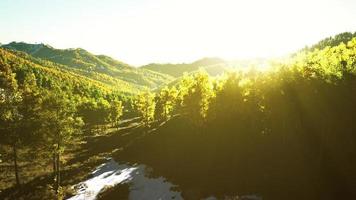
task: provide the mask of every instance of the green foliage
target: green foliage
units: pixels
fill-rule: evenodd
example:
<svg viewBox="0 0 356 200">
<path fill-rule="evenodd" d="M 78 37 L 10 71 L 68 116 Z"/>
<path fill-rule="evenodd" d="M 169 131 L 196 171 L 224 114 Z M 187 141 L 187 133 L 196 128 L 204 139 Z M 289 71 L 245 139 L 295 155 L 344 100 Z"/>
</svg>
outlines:
<svg viewBox="0 0 356 200">
<path fill-rule="evenodd" d="M 50 147 L 54 147 L 53 152 L 63 152 L 66 144 L 72 140 L 74 136 L 78 135 L 80 132 L 80 127 L 83 126 L 83 122 L 81 118 L 76 116 L 76 108 L 69 97 L 65 94 L 59 91 L 55 92 L 46 94 L 45 99 L 43 100 L 41 113 L 42 125 L 41 129 L 45 134 L 43 138 L 49 140 L 46 142 Z M 60 148 L 56 146 L 59 142 Z"/>
<path fill-rule="evenodd" d="M 13 150 L 12 157 L 14 164 L 14 170 L 16 178 L 16 185 L 20 184 L 18 165 L 18 149 L 23 147 L 34 146 L 38 145 L 39 138 L 37 137 L 40 121 L 38 118 L 38 114 L 41 102 L 40 95 L 36 87 L 35 78 L 33 74 L 29 74 L 25 77 L 22 85 L 18 86 L 17 81 L 8 64 L 6 63 L 0 63 L 0 130 L 0 144 L 11 146 Z"/>
<path fill-rule="evenodd" d="M 110 102 L 102 98 L 100 98 L 95 100 L 91 99 L 83 99 L 81 103 L 78 106 L 78 115 L 82 117 L 85 123 L 88 127 L 98 125 L 100 125 L 111 122 L 114 123 L 118 123 L 119 119 L 122 115 L 123 113 L 123 109 L 122 102 L 118 100 L 115 100 L 115 99 Z"/>
<path fill-rule="evenodd" d="M 72 103 L 80 105 L 81 102 L 86 103 L 91 100 L 96 108 L 90 113 L 94 119 L 96 114 L 101 118 L 93 122 L 88 115 L 85 116 L 88 123 L 103 123 L 110 120 L 109 115 L 109 102 L 115 99 L 118 101 L 128 101 L 129 97 L 122 92 L 124 87 L 120 87 L 120 91 L 116 90 L 115 87 L 106 85 L 88 78 L 76 74 L 71 71 L 69 71 L 57 64 L 40 60 L 35 61 L 32 57 L 16 52 L 10 52 L 0 48 L 0 61 L 2 64 L 11 66 L 16 74 L 16 78 L 20 84 L 23 84 L 27 76 L 33 76 L 37 86 L 41 90 L 61 90 L 69 96 L 71 95 Z M 126 87 L 125 91 L 128 90 L 136 91 L 130 87 Z"/>
<path fill-rule="evenodd" d="M 49 155 L 53 156 L 53 160 L 54 179 L 55 181 L 54 186 L 57 193 L 60 193 L 61 173 L 61 163 L 64 161 L 62 156 L 67 146 L 73 143 L 73 141 L 80 139 L 81 128 L 84 124 L 81 118 L 76 116 L 76 108 L 69 97 L 66 94 L 58 91 L 46 94 L 43 102 L 41 114 L 41 120 L 42 122 L 40 131 L 41 131 L 43 137 L 43 141 L 49 151 Z"/>
<path fill-rule="evenodd" d="M 75 73 L 115 87 L 120 86 L 120 89 L 129 88 L 124 92 L 134 93 L 142 87 L 148 87 L 153 88 L 166 83 L 173 79 L 169 76 L 165 75 L 148 70 L 135 68 L 127 64 L 113 59 L 107 56 L 101 55 L 94 55 L 83 49 L 56 49 L 50 46 L 42 44 L 29 44 L 20 42 L 20 43 L 13 42 L 1 47 L 24 52 L 32 56 L 34 61 L 42 63 L 46 62 L 45 66 L 51 62 L 61 66 L 60 67 Z"/>
<path fill-rule="evenodd" d="M 60 174 L 66 147 L 76 141 L 79 141 L 82 137 L 83 118 L 89 127 L 93 125 L 101 124 L 111 122 L 117 123 L 122 114 L 122 100 L 128 101 L 129 97 L 117 90 L 113 87 L 83 76 L 77 74 L 57 64 L 50 62 L 41 60 L 37 60 L 27 54 L 0 49 L 0 126 L 0 144 L 10 146 L 14 151 L 11 153 L 14 164 L 14 170 L 16 177 L 16 183 L 20 184 L 18 161 L 25 158 L 19 157 L 18 150 L 33 149 L 40 147 L 45 150 L 48 156 L 53 163 L 54 168 L 55 186 L 56 191 L 60 188 Z"/>
<path fill-rule="evenodd" d="M 319 49 L 323 49 L 327 47 L 333 47 L 337 46 L 342 43 L 346 44 L 349 41 L 353 38 L 356 37 L 356 32 L 353 33 L 349 32 L 343 32 L 345 33 L 341 33 L 332 37 L 329 37 L 320 41 L 316 44 L 315 44 L 310 47 L 305 49 L 312 51 L 313 50 Z"/>
<path fill-rule="evenodd" d="M 15 121 L 19 120 L 20 116 L 18 112 L 18 105 L 20 104 L 21 100 L 21 95 L 18 91 L 18 87 L 17 82 L 15 78 L 15 76 L 12 72 L 9 65 L 1 64 L 0 67 L 1 67 L 0 76 L 0 104 L 1 102 L 0 113 L 1 120 L 0 122 L 2 129 L 2 131 L 6 131 L 10 129 L 13 129 L 11 125 L 15 123 Z M 2 136 L 6 136 L 4 135 L 2 134 Z M 1 140 L 4 141 L 4 139 Z"/>
<path fill-rule="evenodd" d="M 287 168 L 293 170 L 302 163 L 293 158 L 304 159 L 313 168 L 312 172 L 327 171 L 334 166 L 326 160 L 333 158 L 342 163 L 349 163 L 350 152 L 356 152 L 356 147 L 351 141 L 355 141 L 354 133 L 356 78 L 356 37 L 347 41 L 350 35 L 346 34 L 332 41 L 327 41 L 320 44 L 323 48 L 299 52 L 286 62 L 276 63 L 271 70 L 263 73 L 254 69 L 231 72 L 217 78 L 210 77 L 204 69 L 196 72 L 197 66 L 211 63 L 202 61 L 188 67 L 190 74 L 186 74 L 174 85 L 163 87 L 154 94 L 149 91 L 142 91 L 143 86 L 149 85 L 153 88 L 171 78 L 146 70 L 138 70 L 105 56 L 95 56 L 81 49 L 69 50 L 58 50 L 45 46 L 29 46 L 25 44 L 11 44 L 16 49 L 24 52 L 12 51 L 0 48 L 0 144 L 12 147 L 13 151 L 14 170 L 18 179 L 17 161 L 18 157 L 17 150 L 28 148 L 33 150 L 40 146 L 45 147 L 48 157 L 53 163 L 56 190 L 60 194 L 61 170 L 67 147 L 83 137 L 83 126 L 90 128 L 108 123 L 118 123 L 124 112 L 123 106 L 127 109 L 132 105 L 148 129 L 154 120 L 167 121 L 176 115 L 180 115 L 180 124 L 174 124 L 174 130 L 192 122 L 194 129 L 189 129 L 183 140 L 191 152 L 197 151 L 195 158 L 204 153 L 219 161 L 232 158 L 230 168 L 256 175 L 256 180 L 266 183 L 266 179 L 259 180 L 266 174 L 273 176 L 275 171 L 282 171 Z M 275 155 L 279 156 L 286 164 L 277 163 L 272 161 Z M 345 171 L 356 174 L 356 164 L 349 168 L 345 167 Z M 174 69 L 170 73 L 175 76 L 182 76 L 182 71 Z M 204 131 L 204 136 L 190 133 Z M 212 142 L 203 145 L 201 139 Z M 212 166 L 210 160 L 202 166 Z M 222 154 L 216 153 L 216 149 L 221 149 Z M 260 167 L 266 163 L 266 171 Z M 212 60 L 213 65 L 221 62 Z M 134 98 L 130 96 L 139 93 Z M 199 152 L 196 147 L 199 142 Z M 175 151 L 173 155 L 180 155 Z M 241 177 L 245 175 L 236 173 Z M 164 80 L 152 80 L 156 78 Z"/>
<path fill-rule="evenodd" d="M 216 79 L 211 78 L 206 72 L 202 71 L 189 75 L 185 74 L 177 84 L 170 89 L 167 86 L 158 92 L 156 98 L 156 106 L 155 113 L 156 119 L 163 120 L 169 119 L 170 113 L 175 112 L 187 117 L 197 126 L 201 126 L 205 123 L 207 119 L 218 121 L 227 119 L 232 116 L 238 116 L 239 120 L 236 124 L 244 124 L 248 123 L 253 127 L 253 123 L 260 124 L 264 121 L 269 108 L 267 96 L 275 89 L 283 94 L 288 90 L 278 87 L 288 87 L 302 81 L 317 81 L 321 84 L 337 84 L 341 81 L 355 75 L 356 71 L 355 63 L 356 55 L 356 37 L 344 44 L 344 43 L 334 47 L 327 47 L 321 50 L 307 51 L 301 52 L 285 63 L 275 64 L 273 71 L 263 73 L 252 69 L 244 72 L 240 71 L 228 73 L 223 77 Z M 265 131 L 261 126 L 254 126 L 261 131 Z M 177 86 L 178 93 L 175 92 Z"/>
<path fill-rule="evenodd" d="M 214 96 L 213 90 L 213 86 L 208 74 L 204 71 L 200 71 L 195 74 L 189 79 L 183 79 L 181 83 L 180 89 L 184 87 L 186 88 L 182 94 L 181 99 L 182 97 L 181 105 L 182 107 L 181 112 L 186 115 L 189 112 L 188 116 L 192 121 L 192 122 L 198 126 L 202 126 L 207 117 L 207 115 L 211 98 Z"/>
<path fill-rule="evenodd" d="M 176 104 L 178 92 L 176 88 L 174 87 L 173 86 L 170 90 L 168 87 L 163 87 L 157 94 L 155 100 L 155 119 L 159 120 L 160 121 L 165 121 L 171 118 L 172 114 Z"/>
<path fill-rule="evenodd" d="M 155 100 L 155 95 L 152 93 L 148 91 L 143 91 L 145 92 L 141 92 L 136 98 L 133 103 L 134 104 L 133 106 L 139 114 L 142 119 L 143 123 L 144 123 L 145 127 L 149 127 L 151 122 L 154 120 L 155 103 L 154 98 Z"/>
<path fill-rule="evenodd" d="M 186 76 L 175 86 L 179 92 L 173 112 L 180 114 L 158 127 L 153 133 L 135 142 L 124 150 L 120 157 L 127 155 L 126 159 L 140 163 L 148 163 L 153 169 L 159 169 L 163 176 L 171 178 L 181 189 L 186 198 L 197 199 L 204 198 L 206 194 L 220 194 L 222 199 L 227 194 L 257 193 L 267 199 L 345 199 L 356 195 L 355 187 L 356 165 L 354 161 L 356 149 L 355 121 L 356 117 L 356 48 L 356 37 L 344 44 L 300 53 L 286 62 L 276 63 L 270 71 L 262 72 L 253 69 L 229 73 L 222 77 L 216 78 L 201 74 Z M 158 98 L 156 102 L 163 106 L 163 98 Z M 158 115 L 162 112 L 161 108 L 156 110 Z M 205 134 L 194 134 L 203 130 Z M 191 126 L 190 122 L 194 122 L 195 126 Z M 161 95 L 159 90 L 157 95 Z"/>
<path fill-rule="evenodd" d="M 122 102 L 117 100 L 112 100 L 114 101 L 110 102 L 110 107 L 109 114 L 110 112 L 109 117 L 111 122 L 118 123 L 120 118 L 123 114 L 123 107 Z"/>
</svg>

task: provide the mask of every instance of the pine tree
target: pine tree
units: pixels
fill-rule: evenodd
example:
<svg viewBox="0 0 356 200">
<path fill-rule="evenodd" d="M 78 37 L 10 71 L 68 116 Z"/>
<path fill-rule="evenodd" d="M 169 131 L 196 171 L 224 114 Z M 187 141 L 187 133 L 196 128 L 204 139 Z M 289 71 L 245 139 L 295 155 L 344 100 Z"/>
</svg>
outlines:
<svg viewBox="0 0 356 200">
<path fill-rule="evenodd" d="M 17 80 L 16 82 L 15 76 L 12 72 L 9 65 L 0 65 L 0 97 L 0 127 L 1 131 L 0 140 L 3 144 L 12 146 L 13 151 L 13 155 L 14 169 L 16 181 L 16 185 L 19 186 L 20 182 L 17 157 L 18 156 L 17 152 L 18 146 L 20 142 L 20 136 L 17 128 L 18 123 L 21 117 L 18 110 L 18 107 L 21 102 L 21 95 L 18 89 Z"/>
<path fill-rule="evenodd" d="M 61 170 L 62 156 L 67 146 L 73 142 L 74 142 L 74 139 L 80 139 L 81 128 L 84 124 L 81 118 L 75 116 L 76 110 L 75 106 L 71 101 L 66 95 L 58 91 L 56 92 L 48 93 L 45 98 L 43 104 L 43 109 L 41 112 L 41 116 L 43 120 L 42 126 L 41 130 L 47 140 L 47 146 L 52 157 L 54 174 L 54 187 L 57 194 L 61 189 L 60 185 L 61 181 Z"/>
</svg>

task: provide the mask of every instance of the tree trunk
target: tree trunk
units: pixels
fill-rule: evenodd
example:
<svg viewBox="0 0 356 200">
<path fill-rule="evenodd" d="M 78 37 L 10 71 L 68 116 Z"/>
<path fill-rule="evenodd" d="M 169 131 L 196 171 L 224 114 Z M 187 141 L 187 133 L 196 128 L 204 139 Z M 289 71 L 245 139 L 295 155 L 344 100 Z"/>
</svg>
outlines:
<svg viewBox="0 0 356 200">
<path fill-rule="evenodd" d="M 20 186 L 19 173 L 17 159 L 17 150 L 16 145 L 13 145 L 13 154 L 14 168 L 16 181 L 16 185 L 17 187 Z"/>
<path fill-rule="evenodd" d="M 56 175 L 57 171 L 56 162 L 56 155 L 54 152 L 52 156 L 52 160 L 53 174 L 53 180 L 56 181 Z"/>
<path fill-rule="evenodd" d="M 57 193 L 60 187 L 60 154 L 58 151 L 57 156 L 56 162 L 57 164 L 56 163 L 57 170 L 56 185 L 56 187 Z"/>
<path fill-rule="evenodd" d="M 120 126 L 120 121 L 118 119 L 116 122 L 116 127 L 118 131 L 120 128 L 119 124 Z"/>
<path fill-rule="evenodd" d="M 60 186 L 60 143 L 58 139 L 57 146 L 57 150 L 54 157 L 55 161 L 55 190 L 57 194 L 58 194 Z"/>
</svg>

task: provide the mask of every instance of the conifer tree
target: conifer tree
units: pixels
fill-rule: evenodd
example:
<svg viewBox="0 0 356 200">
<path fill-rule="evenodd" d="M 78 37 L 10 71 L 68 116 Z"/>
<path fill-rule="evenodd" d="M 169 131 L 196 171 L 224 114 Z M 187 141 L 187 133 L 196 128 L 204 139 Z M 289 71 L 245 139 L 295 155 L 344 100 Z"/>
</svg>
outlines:
<svg viewBox="0 0 356 200">
<path fill-rule="evenodd" d="M 45 98 L 43 104 L 43 109 L 41 113 L 43 121 L 42 126 L 42 130 L 47 140 L 47 144 L 50 154 L 52 154 L 54 181 L 54 188 L 57 193 L 61 190 L 60 184 L 61 182 L 61 169 L 62 157 L 67 146 L 73 142 L 74 142 L 74 139 L 80 139 L 81 128 L 84 124 L 81 118 L 75 115 L 76 111 L 75 106 L 66 95 L 58 91 L 59 92 L 48 93 Z"/>
</svg>

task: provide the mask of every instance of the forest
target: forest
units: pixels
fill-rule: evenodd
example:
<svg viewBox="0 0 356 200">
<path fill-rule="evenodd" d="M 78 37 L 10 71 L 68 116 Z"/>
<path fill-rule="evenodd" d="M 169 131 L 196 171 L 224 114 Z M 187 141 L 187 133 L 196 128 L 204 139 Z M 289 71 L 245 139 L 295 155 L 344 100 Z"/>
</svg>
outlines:
<svg viewBox="0 0 356 200">
<path fill-rule="evenodd" d="M 342 33 L 296 52 L 288 58 L 270 62 L 268 70 L 260 70 L 255 66 L 241 66 L 243 62 L 230 63 L 218 58 L 206 58 L 192 63 L 174 64 L 152 64 L 137 68 L 103 55 L 94 55 L 83 49 L 58 49 L 42 44 L 12 43 L 0 46 L 0 199 L 67 199 L 76 195 L 76 191 L 72 186 L 88 177 L 89 173 L 109 157 L 129 163 L 141 163 L 153 169 L 150 176 L 162 176 L 176 185 L 184 199 L 203 199 L 213 195 L 219 199 L 237 199 L 240 194 L 257 194 L 267 200 L 272 199 L 349 199 L 356 195 L 356 33 Z M 127 199 L 129 183 L 122 183 L 120 187 L 104 188 L 97 199 Z"/>
</svg>

